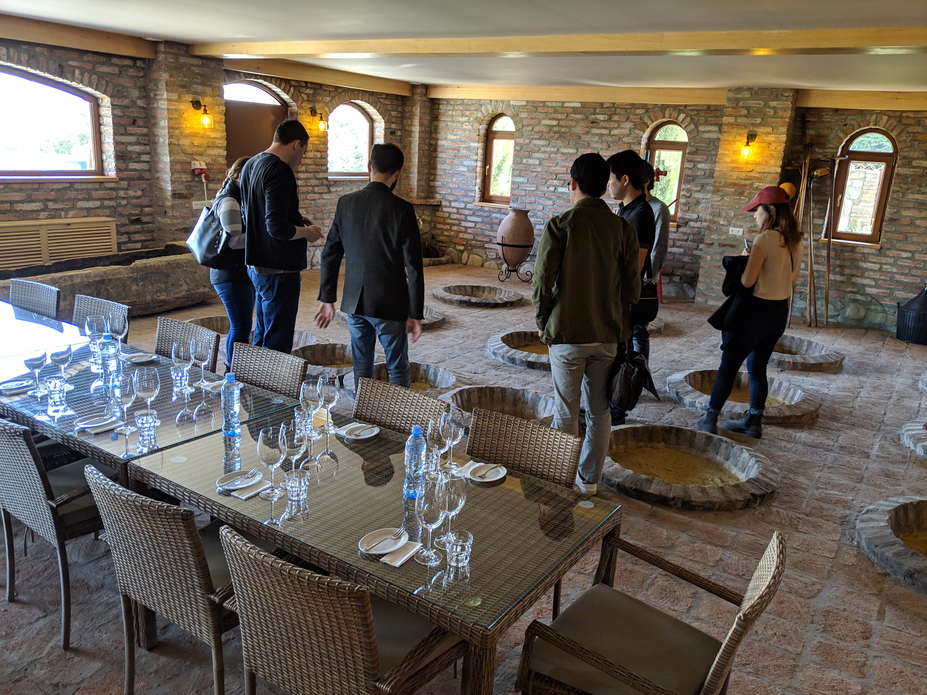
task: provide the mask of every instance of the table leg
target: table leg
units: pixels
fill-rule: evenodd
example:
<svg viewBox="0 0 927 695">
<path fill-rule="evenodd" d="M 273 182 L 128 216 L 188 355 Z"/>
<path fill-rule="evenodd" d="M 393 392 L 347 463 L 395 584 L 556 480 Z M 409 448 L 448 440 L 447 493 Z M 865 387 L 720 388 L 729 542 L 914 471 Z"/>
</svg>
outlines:
<svg viewBox="0 0 927 695">
<path fill-rule="evenodd" d="M 603 539 L 602 547 L 600 557 L 600 561 L 595 574 L 594 580 L 594 584 L 602 583 L 609 587 L 613 586 L 617 560 L 617 549 L 609 540 L 618 536 L 619 529 L 614 529 L 606 534 Z"/>
<path fill-rule="evenodd" d="M 136 643 L 147 651 L 154 649 L 158 644 L 156 620 L 156 613 L 141 604 L 137 602 L 133 601 L 133 609 L 136 639 Z"/>
<path fill-rule="evenodd" d="M 464 661 L 462 680 L 461 693 L 467 693 L 471 695 L 492 695 L 494 682 L 496 646 L 494 642 L 491 646 L 487 647 L 471 644 L 468 654 Z"/>
</svg>

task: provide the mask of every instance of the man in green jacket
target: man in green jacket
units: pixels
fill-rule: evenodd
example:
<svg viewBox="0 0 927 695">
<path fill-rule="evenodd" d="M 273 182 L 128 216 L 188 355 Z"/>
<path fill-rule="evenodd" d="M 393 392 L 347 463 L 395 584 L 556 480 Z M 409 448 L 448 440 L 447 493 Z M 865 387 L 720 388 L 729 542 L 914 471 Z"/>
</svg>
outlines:
<svg viewBox="0 0 927 695">
<path fill-rule="evenodd" d="M 569 194 L 573 207 L 547 221 L 539 243 L 533 282 L 533 303 L 541 340 L 548 344 L 555 397 L 554 427 L 577 435 L 581 387 L 586 404 L 586 429 L 575 489 L 595 495 L 607 452 L 611 426 L 607 392 L 609 373 L 622 332 L 621 289 L 626 286 L 633 305 L 640 297 L 639 247 L 635 230 L 630 223 L 616 216 L 601 198 L 606 189 L 610 172 L 606 161 L 596 152 L 577 157 L 571 168 Z"/>
</svg>

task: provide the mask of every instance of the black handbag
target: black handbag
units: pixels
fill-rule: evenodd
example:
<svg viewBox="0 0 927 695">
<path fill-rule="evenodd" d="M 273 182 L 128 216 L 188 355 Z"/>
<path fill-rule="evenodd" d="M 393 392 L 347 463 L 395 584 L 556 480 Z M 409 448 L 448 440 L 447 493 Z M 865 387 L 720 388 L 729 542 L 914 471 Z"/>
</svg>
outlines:
<svg viewBox="0 0 927 695">
<path fill-rule="evenodd" d="M 661 400 L 659 396 L 643 355 L 632 351 L 626 354 L 626 360 L 610 375 L 609 392 L 609 402 L 617 408 L 627 411 L 633 410 L 637 403 L 643 390 L 646 389 L 654 395 L 658 401 Z"/>
<path fill-rule="evenodd" d="M 204 207 L 201 212 L 199 218 L 187 240 L 186 244 L 200 264 L 206 267 L 216 269 L 226 269 L 234 267 L 241 263 L 240 254 L 228 246 L 225 232 L 213 211 L 214 207 Z"/>
<path fill-rule="evenodd" d="M 640 299 L 637 304 L 632 306 L 630 312 L 630 321 L 631 325 L 637 325 L 646 324 L 654 320 L 657 316 L 659 307 L 657 286 L 655 280 L 646 279 L 642 280 Z"/>
</svg>

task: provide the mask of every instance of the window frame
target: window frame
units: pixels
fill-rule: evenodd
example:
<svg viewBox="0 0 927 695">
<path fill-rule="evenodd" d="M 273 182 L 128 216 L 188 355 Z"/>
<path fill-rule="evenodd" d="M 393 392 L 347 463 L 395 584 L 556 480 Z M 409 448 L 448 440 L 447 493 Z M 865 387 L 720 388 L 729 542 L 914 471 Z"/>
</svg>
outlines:
<svg viewBox="0 0 927 695">
<path fill-rule="evenodd" d="M 689 141 L 688 134 L 683 126 L 676 121 L 670 120 L 659 123 L 648 138 L 646 149 L 646 161 L 655 168 L 656 151 L 661 150 L 681 151 L 682 155 L 680 163 L 680 174 L 677 183 L 675 199 L 675 208 L 670 215 L 670 224 L 676 225 L 681 206 L 681 193 L 684 176 Z M 663 129 L 670 125 L 674 125 L 686 133 L 687 141 L 661 140 L 656 137 Z M 668 207 L 674 201 L 663 201 Z"/>
<path fill-rule="evenodd" d="M 499 113 L 490 120 L 485 137 L 484 160 L 484 171 L 482 179 L 482 194 L 480 202 L 497 205 L 510 205 L 512 196 L 495 196 L 491 194 L 493 146 L 496 140 L 513 140 L 513 160 L 512 165 L 514 173 L 514 150 L 515 130 L 509 131 L 493 131 L 494 124 L 502 118 L 508 118 L 514 122 L 513 118 L 505 113 Z"/>
<path fill-rule="evenodd" d="M 259 89 L 272 97 L 276 101 L 278 105 L 289 108 L 288 104 L 283 101 L 279 95 L 266 85 L 258 81 L 247 79 L 238 79 L 223 83 L 223 88 L 229 85 L 240 84 Z M 226 99 L 223 93 L 223 101 L 235 101 L 239 103 L 261 103 L 263 102 L 242 101 L 244 100 Z M 271 104 L 265 104 L 271 106 Z"/>
<path fill-rule="evenodd" d="M 0 64 L 0 72 L 41 84 L 47 87 L 68 93 L 83 99 L 90 104 L 91 112 L 91 152 L 93 159 L 93 168 L 84 170 L 24 170 L 18 171 L 0 169 L 0 179 L 13 178 L 43 179 L 48 178 L 88 178 L 105 176 L 102 157 L 102 137 L 98 98 L 91 94 L 73 86 L 39 74 Z"/>
<path fill-rule="evenodd" d="M 367 121 L 368 127 L 368 155 L 365 166 L 365 170 L 361 172 L 348 172 L 328 171 L 328 178 L 340 180 L 368 180 L 370 176 L 369 165 L 369 157 L 370 151 L 375 143 L 374 138 L 374 124 L 373 120 L 365 110 L 357 104 L 351 101 L 347 101 L 335 107 L 329 115 L 328 121 L 329 127 L 325 129 L 326 139 L 326 167 L 328 167 L 328 152 L 330 131 L 331 115 L 339 108 L 346 106 L 354 109 L 361 113 Z"/>
<path fill-rule="evenodd" d="M 871 127 L 855 132 L 843 142 L 838 152 L 839 157 L 846 157 L 837 160 L 835 188 L 837 195 L 836 205 L 832 206 L 834 218 L 832 241 L 854 244 L 879 245 L 886 210 L 898 158 L 898 146 L 891 134 L 881 128 Z M 869 234 L 841 233 L 836 228 L 841 215 L 851 161 L 885 163 L 885 169 L 874 206 L 873 227 Z M 892 146 L 892 153 L 882 153 L 850 150 L 850 146 L 860 138 L 868 133 L 875 133 L 886 138 Z M 832 228 L 829 223 L 822 238 L 826 240 Z"/>
</svg>

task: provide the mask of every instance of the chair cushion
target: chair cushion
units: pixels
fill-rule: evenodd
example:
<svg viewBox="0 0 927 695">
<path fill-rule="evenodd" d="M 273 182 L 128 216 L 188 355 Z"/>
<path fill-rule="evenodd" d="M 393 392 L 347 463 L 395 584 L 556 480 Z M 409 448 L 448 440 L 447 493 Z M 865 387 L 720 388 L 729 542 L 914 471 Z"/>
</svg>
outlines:
<svg viewBox="0 0 927 695">
<path fill-rule="evenodd" d="M 662 611 L 620 592 L 598 584 L 578 598 L 551 625 L 556 631 L 635 673 L 645 677 L 679 695 L 698 695 L 721 645 L 718 640 Z M 640 692 L 616 680 L 545 641 L 539 639 L 535 641 L 530 669 L 578 689 L 597 695 L 634 695 Z"/>
<path fill-rule="evenodd" d="M 84 467 L 90 463 L 108 477 L 115 478 L 117 474 L 116 470 L 90 459 L 83 459 L 46 472 L 54 498 L 87 486 L 87 482 L 84 473 Z M 73 526 L 95 517 L 99 515 L 93 496 L 88 493 L 63 506 L 59 507 L 58 512 L 64 527 Z"/>
<path fill-rule="evenodd" d="M 379 677 L 383 677 L 403 659 L 435 626 L 425 619 L 415 615 L 397 605 L 390 603 L 371 594 L 370 598 L 377 644 L 380 668 Z M 449 634 L 420 662 L 425 665 L 461 641 L 460 637 Z"/>
<path fill-rule="evenodd" d="M 231 582 L 230 574 L 219 536 L 219 530 L 225 524 L 217 519 L 199 530 L 201 539 L 213 585 L 214 591 Z M 257 539 L 250 535 L 243 534 L 247 540 L 266 552 L 273 553 L 276 548 L 272 545 Z"/>
</svg>

